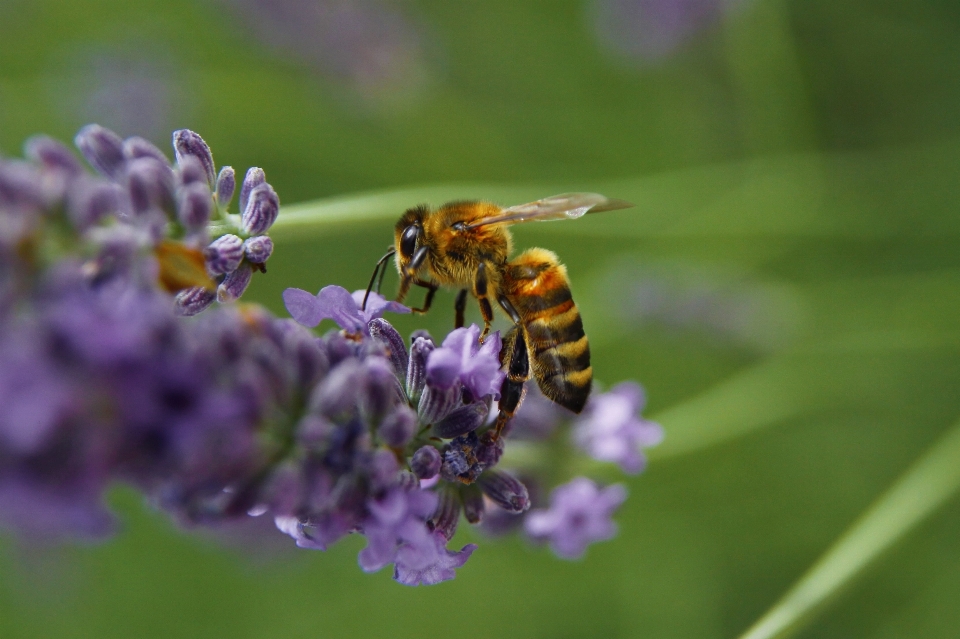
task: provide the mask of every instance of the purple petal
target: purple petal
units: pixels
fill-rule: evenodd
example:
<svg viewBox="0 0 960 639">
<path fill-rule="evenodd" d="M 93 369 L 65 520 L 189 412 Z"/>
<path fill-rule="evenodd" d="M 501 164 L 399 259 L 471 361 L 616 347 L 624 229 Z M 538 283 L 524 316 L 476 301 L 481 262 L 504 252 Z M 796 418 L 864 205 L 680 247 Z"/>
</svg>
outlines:
<svg viewBox="0 0 960 639">
<path fill-rule="evenodd" d="M 362 317 L 357 304 L 347 290 L 340 286 L 333 285 L 322 288 L 317 296 L 323 318 L 331 318 L 343 329 L 349 332 L 356 333 L 362 332 L 366 325 Z"/>
<path fill-rule="evenodd" d="M 298 323 L 307 327 L 314 327 L 318 325 L 324 317 L 319 301 L 316 296 L 304 290 L 296 288 L 287 288 L 282 295 L 285 306 L 293 319 Z"/>
</svg>

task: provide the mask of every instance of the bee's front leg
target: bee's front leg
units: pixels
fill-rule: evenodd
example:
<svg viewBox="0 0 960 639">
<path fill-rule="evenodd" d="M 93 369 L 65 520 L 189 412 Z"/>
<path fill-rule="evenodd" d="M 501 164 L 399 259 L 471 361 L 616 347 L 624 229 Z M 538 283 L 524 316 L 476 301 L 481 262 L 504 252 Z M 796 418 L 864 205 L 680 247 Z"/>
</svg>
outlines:
<svg viewBox="0 0 960 639">
<path fill-rule="evenodd" d="M 479 340 L 481 344 L 489 333 L 493 319 L 493 311 L 489 299 L 487 298 L 488 288 L 488 283 L 485 262 L 481 261 L 477 268 L 474 284 L 474 292 L 478 300 L 480 309 L 484 322 L 484 327 Z"/>
<path fill-rule="evenodd" d="M 434 296 L 439 287 L 438 285 L 432 282 L 416 279 L 413 283 L 418 286 L 428 289 L 425 298 L 424 303 L 422 308 L 413 308 L 410 310 L 414 313 L 422 314 L 428 311 L 432 305 Z"/>
</svg>

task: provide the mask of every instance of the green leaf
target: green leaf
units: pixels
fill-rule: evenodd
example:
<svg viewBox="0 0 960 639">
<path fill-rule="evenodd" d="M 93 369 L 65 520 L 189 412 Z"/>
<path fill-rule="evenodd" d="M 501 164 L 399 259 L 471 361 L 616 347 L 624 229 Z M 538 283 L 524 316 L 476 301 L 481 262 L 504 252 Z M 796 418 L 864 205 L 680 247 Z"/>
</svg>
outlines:
<svg viewBox="0 0 960 639">
<path fill-rule="evenodd" d="M 796 633 L 873 562 L 883 555 L 900 539 L 954 495 L 960 486 L 960 424 L 957 424 L 935 444 L 884 494 L 866 511 L 767 613 L 742 635 L 740 639 L 778 639 Z"/>
</svg>

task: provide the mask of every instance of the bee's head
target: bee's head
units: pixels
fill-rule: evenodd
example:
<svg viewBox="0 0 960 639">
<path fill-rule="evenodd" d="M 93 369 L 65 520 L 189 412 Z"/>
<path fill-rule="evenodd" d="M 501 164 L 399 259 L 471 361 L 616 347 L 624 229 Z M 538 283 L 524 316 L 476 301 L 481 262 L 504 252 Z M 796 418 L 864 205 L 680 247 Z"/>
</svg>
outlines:
<svg viewBox="0 0 960 639">
<path fill-rule="evenodd" d="M 400 289 L 397 300 L 401 302 L 427 257 L 428 249 L 423 244 L 423 220 L 428 212 L 427 206 L 419 206 L 406 211 L 395 226 L 395 239 L 394 246 L 378 261 L 364 297 L 362 308 L 365 308 L 367 299 L 376 281 L 376 289 L 378 293 L 386 270 L 385 263 L 390 257 L 395 257 L 396 265 L 401 278 Z"/>
</svg>

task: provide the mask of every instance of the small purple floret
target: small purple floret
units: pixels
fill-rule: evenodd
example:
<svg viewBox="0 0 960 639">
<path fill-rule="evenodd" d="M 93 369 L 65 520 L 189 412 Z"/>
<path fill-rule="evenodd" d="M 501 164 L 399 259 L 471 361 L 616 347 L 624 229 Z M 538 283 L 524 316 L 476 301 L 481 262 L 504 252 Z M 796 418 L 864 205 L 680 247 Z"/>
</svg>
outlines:
<svg viewBox="0 0 960 639">
<path fill-rule="evenodd" d="M 244 243 L 244 253 L 248 261 L 255 264 L 264 264 L 269 258 L 274 250 L 274 245 L 270 237 L 265 235 L 248 238 Z"/>
<path fill-rule="evenodd" d="M 430 353 L 427 363 L 427 384 L 443 388 L 449 387 L 455 380 L 459 380 L 476 400 L 489 395 L 499 397 L 500 386 L 505 374 L 501 369 L 499 358 L 501 343 L 499 332 L 489 335 L 483 344 L 479 343 L 480 329 L 476 324 L 469 327 L 456 329 L 447 336 L 440 347 Z"/>
<path fill-rule="evenodd" d="M 552 493 L 550 508 L 534 510 L 528 513 L 524 522 L 527 534 L 537 540 L 548 541 L 556 555 L 566 559 L 576 559 L 581 557 L 589 544 L 610 539 L 615 536 L 617 529 L 611 517 L 626 498 L 626 490 L 620 483 L 600 489 L 592 480 L 578 476 L 568 483 L 557 487 Z"/>
<path fill-rule="evenodd" d="M 592 457 L 597 460 L 617 463 L 625 473 L 636 474 L 643 470 L 646 461 L 641 449 L 659 444 L 663 437 L 663 430 L 659 424 L 639 417 L 645 403 L 645 396 L 641 386 L 633 382 L 623 382 L 606 393 L 596 395 L 591 399 L 583 416 L 577 421 L 573 433 L 574 442 Z"/>
<path fill-rule="evenodd" d="M 438 530 L 431 534 L 432 545 L 420 548 L 405 546 L 401 547 L 396 556 L 394 579 L 400 583 L 411 586 L 435 584 L 455 578 L 455 569 L 463 566 L 477 547 L 476 544 L 468 544 L 459 551 L 452 551 L 446 548 L 447 538 Z"/>
<path fill-rule="evenodd" d="M 246 207 L 241 211 L 241 224 L 245 233 L 252 235 L 264 234 L 276 220 L 279 210 L 279 199 L 275 191 L 270 185 L 265 183 L 254 188 L 250 194 Z"/>
<path fill-rule="evenodd" d="M 345 289 L 339 286 L 331 285 L 324 288 L 315 296 L 301 289 L 289 288 L 284 291 L 283 297 L 286 308 L 297 322 L 308 327 L 314 327 L 324 319 L 333 319 L 341 328 L 350 333 L 358 334 L 367 332 L 367 324 L 373 319 L 378 318 L 386 311 L 401 313 L 409 312 L 408 308 L 396 302 L 385 302 L 381 296 L 371 293 L 366 310 L 360 311 L 360 304 L 356 301 L 359 296 L 362 303 L 363 290 L 352 295 Z"/>
</svg>

